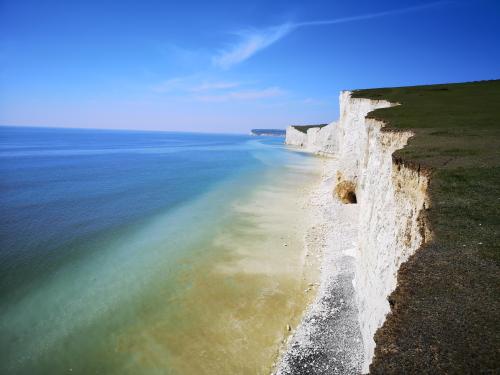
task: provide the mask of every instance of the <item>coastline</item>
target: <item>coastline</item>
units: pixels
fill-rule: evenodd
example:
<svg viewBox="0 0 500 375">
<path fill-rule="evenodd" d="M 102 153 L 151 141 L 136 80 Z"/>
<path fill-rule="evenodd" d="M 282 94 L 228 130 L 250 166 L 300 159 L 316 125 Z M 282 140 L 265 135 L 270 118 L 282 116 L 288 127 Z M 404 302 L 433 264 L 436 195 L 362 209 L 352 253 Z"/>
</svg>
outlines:
<svg viewBox="0 0 500 375">
<path fill-rule="evenodd" d="M 329 229 L 324 235 L 325 246 L 322 267 L 322 280 L 316 300 L 308 309 L 303 321 L 290 343 L 277 370 L 277 374 L 303 373 L 326 374 L 354 374 L 368 372 L 375 346 L 374 335 L 390 311 L 390 304 L 386 297 L 396 288 L 398 268 L 429 238 L 422 229 L 420 212 L 426 207 L 427 177 L 394 163 L 392 156 L 395 151 L 404 147 L 411 136 L 411 132 L 389 132 L 381 130 L 386 126 L 383 122 L 367 118 L 367 114 L 378 108 L 388 108 L 395 105 L 387 101 L 352 98 L 348 90 L 340 94 L 340 120 L 322 128 L 309 128 L 305 134 L 291 127 L 287 129 L 286 144 L 303 148 L 308 153 L 332 157 L 325 167 L 319 202 L 321 210 L 318 214 Z"/>
<path fill-rule="evenodd" d="M 100 372 L 112 374 L 172 372 L 216 374 L 229 373 L 269 373 L 277 355 L 277 349 L 288 334 L 287 325 L 296 326 L 313 293 L 303 292 L 316 273 L 305 273 L 306 254 L 303 240 L 309 217 L 305 201 L 320 176 L 320 161 L 312 157 L 289 153 L 279 144 L 250 140 L 235 149 L 253 162 L 243 171 L 206 188 L 203 193 L 172 209 L 150 217 L 135 229 L 101 242 L 101 251 L 89 252 L 67 264 L 2 312 L 3 343 L 9 343 L 2 355 L 1 367 L 6 372 Z M 200 185 L 200 172 L 193 176 L 186 188 Z M 230 143 L 228 152 L 221 155 L 222 160 L 228 159 L 225 155 L 235 156 L 234 145 Z M 164 162 L 163 153 L 157 157 Z"/>
<path fill-rule="evenodd" d="M 318 280 L 313 287 L 314 296 L 305 310 L 300 323 L 288 338 L 282 356 L 275 366 L 273 374 L 280 375 L 303 373 L 326 374 L 360 374 L 362 363 L 362 344 L 353 284 L 355 268 L 354 259 L 358 227 L 357 222 L 358 207 L 354 205 L 344 205 L 332 197 L 333 192 L 331 188 L 339 168 L 336 158 L 322 157 L 323 165 L 321 180 L 310 193 L 307 199 L 307 204 L 311 219 L 304 241 L 306 250 L 306 269 L 315 269 L 318 274 Z"/>
<path fill-rule="evenodd" d="M 334 367 L 328 363 L 334 352 L 330 347 L 336 343 L 323 339 L 320 330 L 339 329 L 330 325 L 347 324 L 335 319 L 322 326 L 325 315 L 321 316 L 322 294 L 331 284 L 339 286 L 324 276 L 315 302 L 309 307 L 300 327 L 295 332 L 277 369 L 277 374 L 371 373 L 375 374 L 449 371 L 461 373 L 490 372 L 499 367 L 494 354 L 499 340 L 495 334 L 498 269 L 494 240 L 498 231 L 498 207 L 490 205 L 498 189 L 498 111 L 492 99 L 498 95 L 498 81 L 466 83 L 365 90 L 340 93 L 340 120 L 322 128 L 309 128 L 305 134 L 290 126 L 287 130 L 286 143 L 313 154 L 330 155 L 339 160 L 337 166 L 331 163 L 329 191 L 347 205 L 336 208 L 333 202 L 324 201 L 325 210 L 330 207 L 332 223 L 341 219 L 349 223 L 348 210 L 357 210 L 357 242 L 344 248 L 344 255 L 353 255 L 354 279 L 347 259 L 337 258 L 338 268 L 329 271 L 340 273 L 350 280 L 358 312 L 358 325 L 352 325 L 350 337 L 355 337 L 360 330 L 362 356 Z M 323 265 L 342 247 L 342 238 L 353 238 L 329 234 Z M 329 297 L 349 305 L 342 296 L 342 288 L 330 288 Z M 331 332 L 345 347 L 344 353 L 355 355 L 340 332 Z M 343 307 L 331 300 L 324 304 L 331 310 L 327 318 Z M 348 233 L 342 221 L 333 230 Z M 477 309 L 481 305 L 491 305 L 493 309 Z M 361 370 L 356 370 L 356 361 L 361 362 Z M 477 128 L 471 129 L 469 125 L 477 122 Z"/>
</svg>

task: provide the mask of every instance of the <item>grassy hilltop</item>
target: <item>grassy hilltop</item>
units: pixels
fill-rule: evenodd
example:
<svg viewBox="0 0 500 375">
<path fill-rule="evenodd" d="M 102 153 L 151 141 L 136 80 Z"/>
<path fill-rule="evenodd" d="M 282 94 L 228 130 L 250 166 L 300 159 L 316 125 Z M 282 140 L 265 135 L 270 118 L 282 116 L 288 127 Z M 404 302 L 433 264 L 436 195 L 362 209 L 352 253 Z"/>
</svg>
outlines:
<svg viewBox="0 0 500 375">
<path fill-rule="evenodd" d="M 401 268 L 398 277 L 398 287 L 390 297 L 393 312 L 376 335 L 377 346 L 374 361 L 370 369 L 373 374 L 430 373 L 500 373 L 500 267 L 500 80 L 468 83 L 364 90 L 356 90 L 352 97 L 389 100 L 400 103 L 400 106 L 375 110 L 367 116 L 386 121 L 388 130 L 411 129 L 415 134 L 406 147 L 395 153 L 394 157 L 431 174 L 430 195 L 432 205 L 426 214 L 435 237 L 433 241 L 422 248 Z"/>
<path fill-rule="evenodd" d="M 312 128 L 321 128 L 326 126 L 329 125 L 325 123 L 325 124 L 307 125 L 291 125 L 292 127 L 301 132 L 305 134 L 307 134 L 307 131 Z"/>
</svg>

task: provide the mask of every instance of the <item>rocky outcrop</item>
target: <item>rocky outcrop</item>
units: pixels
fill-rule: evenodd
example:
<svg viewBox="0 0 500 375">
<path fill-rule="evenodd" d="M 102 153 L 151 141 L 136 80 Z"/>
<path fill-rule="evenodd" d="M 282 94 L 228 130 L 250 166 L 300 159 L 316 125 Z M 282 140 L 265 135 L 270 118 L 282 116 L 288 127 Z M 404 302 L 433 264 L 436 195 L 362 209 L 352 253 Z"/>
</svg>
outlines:
<svg viewBox="0 0 500 375">
<path fill-rule="evenodd" d="M 363 351 L 362 371 L 367 372 L 373 356 L 375 345 L 373 337 L 378 328 L 381 327 L 390 308 L 387 298 L 396 287 L 399 267 L 430 237 L 421 211 L 429 205 L 426 192 L 429 181 L 427 176 L 415 169 L 393 160 L 392 156 L 395 151 L 404 147 L 413 134 L 408 131 L 391 131 L 384 128 L 385 124 L 378 120 L 366 118 L 367 114 L 375 109 L 397 105 L 384 101 L 352 98 L 351 93 L 346 91 L 340 94 L 340 120 L 320 129 L 312 128 L 305 134 L 291 127 L 287 128 L 286 144 L 313 153 L 329 156 L 336 159 L 335 165 L 337 178 L 330 181 L 334 199 L 339 199 L 345 203 L 356 203 L 357 207 L 355 248 L 352 252 L 355 270 L 353 279 L 354 291 Z M 337 213 L 332 209 L 332 221 Z M 332 171 L 328 171 L 327 175 L 332 175 Z"/>
</svg>

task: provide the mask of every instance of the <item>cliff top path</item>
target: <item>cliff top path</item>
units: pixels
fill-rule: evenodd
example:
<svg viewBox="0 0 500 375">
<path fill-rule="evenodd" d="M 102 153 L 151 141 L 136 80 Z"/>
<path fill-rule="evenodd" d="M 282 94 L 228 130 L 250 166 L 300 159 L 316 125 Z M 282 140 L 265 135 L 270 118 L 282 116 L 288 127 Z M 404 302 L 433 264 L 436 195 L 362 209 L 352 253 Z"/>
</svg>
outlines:
<svg viewBox="0 0 500 375">
<path fill-rule="evenodd" d="M 431 204 L 425 213 L 434 237 L 402 266 L 398 275 L 398 287 L 389 298 L 393 310 L 375 336 L 377 346 L 370 372 L 374 374 L 430 373 L 500 373 L 500 298 L 500 239 L 500 80 L 467 83 L 363 90 L 355 90 L 352 97 L 384 100 L 400 103 L 400 106 L 375 110 L 367 116 L 387 122 L 386 130 L 393 131 L 411 129 L 414 133 L 407 146 L 393 155 L 395 160 L 432 175 L 429 190 Z"/>
</svg>

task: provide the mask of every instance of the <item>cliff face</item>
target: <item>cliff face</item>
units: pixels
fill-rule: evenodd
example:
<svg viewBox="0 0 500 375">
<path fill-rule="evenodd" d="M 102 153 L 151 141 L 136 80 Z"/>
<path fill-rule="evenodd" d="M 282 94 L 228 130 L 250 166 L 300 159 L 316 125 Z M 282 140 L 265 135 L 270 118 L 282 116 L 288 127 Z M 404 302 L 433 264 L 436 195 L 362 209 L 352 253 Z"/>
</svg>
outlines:
<svg viewBox="0 0 500 375">
<path fill-rule="evenodd" d="M 301 148 L 307 148 L 308 143 L 308 134 L 307 134 L 295 129 L 293 126 L 289 126 L 288 128 L 287 126 L 286 133 L 285 144 L 298 147 Z"/>
<path fill-rule="evenodd" d="M 394 105 L 386 101 L 351 98 L 351 92 L 342 92 L 340 98 L 341 115 L 338 123 L 332 123 L 322 129 L 309 129 L 305 135 L 292 127 L 287 128 L 286 144 L 303 149 L 309 152 L 330 156 L 338 160 L 336 174 L 336 178 L 331 181 L 331 193 L 346 204 L 353 203 L 358 204 L 357 231 L 357 240 L 355 248 L 355 275 L 353 281 L 364 353 L 363 372 L 367 372 L 375 350 L 374 334 L 383 323 L 390 308 L 387 298 L 397 285 L 397 273 L 401 264 L 420 247 L 427 238 L 425 224 L 420 214 L 427 202 L 426 190 L 429 182 L 427 177 L 414 170 L 393 161 L 392 154 L 397 150 L 405 146 L 412 133 L 383 131 L 384 124 L 378 120 L 366 119 L 366 115 L 373 110 Z"/>
<path fill-rule="evenodd" d="M 288 145 L 297 147 L 306 150 L 304 151 L 320 154 L 331 154 L 336 152 L 337 147 L 336 130 L 335 123 L 330 123 L 329 125 L 322 127 L 316 127 L 308 129 L 306 133 L 299 131 L 293 126 L 289 126 L 286 130 L 286 138 L 285 143 Z"/>
</svg>

